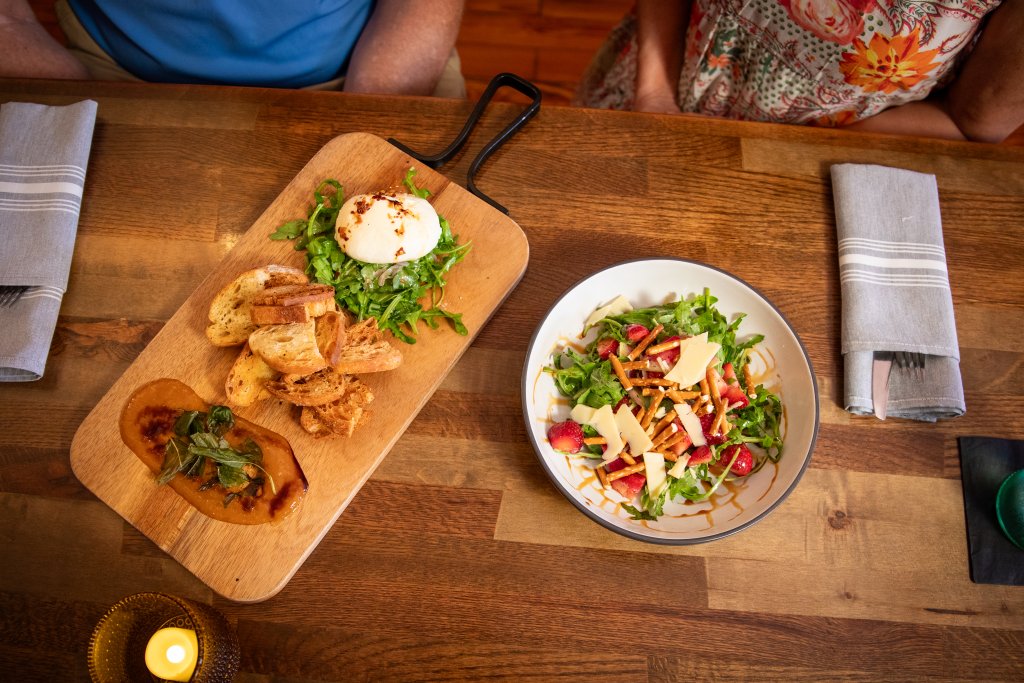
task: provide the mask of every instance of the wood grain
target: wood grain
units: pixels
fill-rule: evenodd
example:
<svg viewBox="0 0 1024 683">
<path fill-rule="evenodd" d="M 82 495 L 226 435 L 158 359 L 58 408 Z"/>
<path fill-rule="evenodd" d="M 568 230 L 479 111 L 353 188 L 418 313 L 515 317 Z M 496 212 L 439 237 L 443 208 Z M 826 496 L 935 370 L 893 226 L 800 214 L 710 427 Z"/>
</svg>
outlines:
<svg viewBox="0 0 1024 683">
<path fill-rule="evenodd" d="M 465 102 L 214 87 L 0 81 L 0 100 L 58 102 L 94 97 L 100 108 L 68 291 L 43 380 L 0 388 L 0 678 L 22 681 L 84 681 L 87 637 L 104 610 L 118 598 L 144 590 L 164 591 L 212 603 L 234 623 L 242 641 L 241 683 L 407 680 L 808 681 L 1020 681 L 1024 676 L 1024 588 L 972 583 L 969 572 L 956 438 L 967 433 L 1024 439 L 1024 340 L 1024 251 L 1018 248 L 1015 227 L 1024 224 L 1024 151 L 1015 148 L 684 117 L 649 116 L 547 106 L 481 168 L 478 185 L 506 205 L 529 241 L 530 261 L 522 280 L 484 326 L 345 510 L 278 594 L 253 605 L 220 596 L 81 484 L 69 467 L 72 438 L 90 412 L 159 337 L 183 304 L 321 148 L 338 135 L 359 131 L 438 151 L 459 131 L 472 106 Z M 727 539 L 686 549 L 655 546 L 621 538 L 583 517 L 550 484 L 525 436 L 520 406 L 521 363 L 540 317 L 567 288 L 597 269 L 626 259 L 655 256 L 693 257 L 749 280 L 783 311 L 807 346 L 820 386 L 821 430 L 807 473 L 787 501 L 763 521 Z M 827 162 L 880 161 L 937 175 L 968 410 L 963 418 L 931 424 L 853 416 L 842 410 L 841 307 L 832 198 Z M 460 184 L 477 149 L 519 111 L 513 104 L 495 104 L 443 175 Z M 491 2 L 490 9 L 538 7 L 551 3 Z"/>
<path fill-rule="evenodd" d="M 71 445 L 71 465 L 80 482 L 222 596 L 245 602 L 263 601 L 279 591 L 351 500 L 474 337 L 461 337 L 449 329 L 422 331 L 417 344 L 402 348 L 403 364 L 396 371 L 362 377 L 376 395 L 370 418 L 352 438 L 316 438 L 302 431 L 293 412 L 274 400 L 237 410 L 237 414 L 286 437 L 310 483 L 298 511 L 277 523 L 243 527 L 204 516 L 168 488 L 156 486 L 151 474 L 119 438 L 120 415 L 131 394 L 146 383 L 166 376 L 183 381 L 209 403 L 225 403 L 224 381 L 239 350 L 212 347 L 204 334 L 212 296 L 244 271 L 270 263 L 304 266 L 290 244 L 267 239 L 279 224 L 304 215 L 312 192 L 324 178 L 337 178 L 351 195 L 397 186 L 408 168 L 418 163 L 379 138 L 365 134 L 349 134 L 333 139 L 311 160 L 174 315 L 84 420 Z M 449 278 L 445 306 L 461 313 L 467 327 L 477 333 L 522 276 L 529 256 L 525 238 L 514 222 L 438 174 L 425 170 L 416 176 L 421 187 L 431 189 L 433 206 L 450 221 L 461 240 L 472 244 L 471 256 Z"/>
</svg>

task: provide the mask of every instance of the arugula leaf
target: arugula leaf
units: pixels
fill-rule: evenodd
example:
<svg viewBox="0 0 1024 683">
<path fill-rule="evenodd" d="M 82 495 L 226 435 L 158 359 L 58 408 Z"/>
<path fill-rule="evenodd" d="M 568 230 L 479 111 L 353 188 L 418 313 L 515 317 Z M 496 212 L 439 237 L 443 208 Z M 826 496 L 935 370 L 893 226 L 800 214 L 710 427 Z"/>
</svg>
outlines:
<svg viewBox="0 0 1024 683">
<path fill-rule="evenodd" d="M 431 194 L 431 192 L 425 188 L 421 189 L 416 186 L 413 179 L 416 172 L 414 168 L 409 168 L 403 180 L 403 183 L 410 193 L 422 198 L 428 198 Z"/>
<path fill-rule="evenodd" d="M 468 329 L 462 321 L 462 314 L 449 311 L 442 307 L 449 271 L 467 255 L 471 248 L 469 243 L 459 244 L 447 220 L 440 216 L 441 239 L 430 253 L 416 260 L 394 264 L 370 264 L 353 259 L 343 252 L 335 237 L 335 224 L 344 199 L 343 187 L 336 180 L 326 179 L 314 190 L 314 203 L 306 219 L 288 221 L 277 228 L 269 237 L 276 240 L 292 239 L 296 250 L 306 252 L 308 274 L 317 282 L 334 286 L 337 303 L 361 319 L 376 317 L 380 330 L 387 330 L 406 343 L 413 344 L 421 322 L 435 330 L 446 321 L 458 335 L 468 335 Z M 429 191 L 414 184 L 415 168 L 409 168 L 403 181 L 410 193 L 423 198 L 430 196 Z"/>
<path fill-rule="evenodd" d="M 275 494 L 276 490 L 273 479 L 261 465 L 263 455 L 260 446 L 249 437 L 240 448 L 233 448 L 223 435 L 232 429 L 235 423 L 234 415 L 227 406 L 214 405 L 207 414 L 199 411 L 183 411 L 175 421 L 174 434 L 164 446 L 164 460 L 156 481 L 161 485 L 168 483 L 179 473 L 190 479 L 198 479 L 206 476 L 207 464 L 212 462 L 216 474 L 199 485 L 199 491 L 207 490 L 218 484 L 226 489 L 232 489 L 225 498 L 225 506 L 235 499 L 254 496 L 257 492 L 264 479 L 251 476 L 249 471 L 261 471 L 265 476 Z"/>
</svg>

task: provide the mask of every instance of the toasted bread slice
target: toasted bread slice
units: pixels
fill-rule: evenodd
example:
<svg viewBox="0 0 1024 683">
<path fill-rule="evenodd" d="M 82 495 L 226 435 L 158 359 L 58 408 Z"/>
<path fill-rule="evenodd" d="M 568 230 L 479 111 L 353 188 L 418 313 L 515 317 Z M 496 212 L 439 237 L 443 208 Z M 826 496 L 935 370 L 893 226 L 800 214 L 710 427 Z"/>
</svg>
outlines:
<svg viewBox="0 0 1024 683">
<path fill-rule="evenodd" d="M 280 373 L 269 366 L 257 355 L 253 353 L 247 342 L 229 372 L 225 385 L 226 394 L 229 402 L 238 406 L 248 406 L 270 396 L 265 387 L 267 383 L 278 378 Z"/>
<path fill-rule="evenodd" d="M 318 301 L 332 301 L 334 297 L 334 289 L 331 285 L 316 283 L 294 284 L 270 287 L 257 294 L 253 300 L 253 305 L 279 305 L 286 306 L 302 304 Z"/>
<path fill-rule="evenodd" d="M 391 370 L 399 366 L 402 360 L 401 352 L 390 344 L 378 328 L 375 318 L 368 318 L 347 328 L 344 346 L 341 350 L 338 362 L 333 366 L 337 371 L 346 374 L 353 374 L 379 372 Z"/>
<path fill-rule="evenodd" d="M 341 398 L 331 403 L 321 406 L 309 406 L 303 407 L 300 418 L 300 424 L 307 432 L 316 436 L 325 436 L 333 434 L 350 437 L 355 429 L 367 419 L 369 415 L 367 408 L 374 398 L 372 391 L 356 377 L 344 376 L 346 384 L 345 390 Z"/>
<path fill-rule="evenodd" d="M 299 269 L 277 265 L 269 265 L 244 272 L 217 293 L 211 303 L 208 315 L 210 323 L 206 330 L 207 337 L 215 346 L 231 346 L 243 344 L 256 327 L 251 318 L 250 311 L 252 299 L 267 288 L 285 285 L 308 284 L 308 277 Z"/>
<path fill-rule="evenodd" d="M 347 336 L 346 329 L 347 320 L 343 313 L 336 311 L 329 311 L 315 319 L 315 330 L 318 348 L 328 364 L 333 367 L 338 363 Z"/>
<path fill-rule="evenodd" d="M 334 288 L 324 284 L 307 284 L 303 285 L 286 285 L 266 289 L 253 297 L 250 315 L 253 322 L 257 325 L 280 324 L 296 322 L 305 322 L 337 309 L 334 297 Z"/>
<path fill-rule="evenodd" d="M 272 395 L 298 406 L 319 406 L 334 402 L 342 397 L 349 383 L 347 376 L 338 374 L 330 366 L 306 376 L 294 375 L 285 375 L 279 380 L 266 382 L 265 389 Z"/>
<path fill-rule="evenodd" d="M 249 337 L 249 343 L 254 353 L 260 356 L 267 365 L 282 373 L 306 375 L 316 372 L 328 365 L 317 347 L 314 321 L 310 320 L 304 323 L 295 323 L 265 326 L 257 328 Z"/>
</svg>

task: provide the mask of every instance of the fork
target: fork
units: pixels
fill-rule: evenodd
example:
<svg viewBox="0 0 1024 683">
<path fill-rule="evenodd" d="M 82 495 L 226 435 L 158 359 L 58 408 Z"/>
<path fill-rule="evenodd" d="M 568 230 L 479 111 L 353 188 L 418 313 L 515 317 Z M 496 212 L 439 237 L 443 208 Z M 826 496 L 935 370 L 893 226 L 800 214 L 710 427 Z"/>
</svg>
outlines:
<svg viewBox="0 0 1024 683">
<path fill-rule="evenodd" d="M 916 379 L 923 379 L 926 363 L 926 354 L 918 352 L 895 352 L 893 355 L 893 364 L 903 371 L 911 371 Z"/>
<path fill-rule="evenodd" d="M 9 308 L 13 306 L 30 287 L 24 286 L 0 286 L 0 308 Z"/>
</svg>

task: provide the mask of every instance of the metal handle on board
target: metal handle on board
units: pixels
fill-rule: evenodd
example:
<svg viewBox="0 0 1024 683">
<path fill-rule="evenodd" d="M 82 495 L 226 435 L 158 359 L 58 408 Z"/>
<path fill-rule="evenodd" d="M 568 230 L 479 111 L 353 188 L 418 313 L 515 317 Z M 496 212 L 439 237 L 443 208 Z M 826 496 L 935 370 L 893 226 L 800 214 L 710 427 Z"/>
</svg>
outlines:
<svg viewBox="0 0 1024 683">
<path fill-rule="evenodd" d="M 475 195 L 503 213 L 508 214 L 508 210 L 476 187 L 474 177 L 485 160 L 538 112 L 541 102 L 541 92 L 534 84 L 514 74 L 506 72 L 497 75 L 490 82 L 474 108 L 461 131 L 447 148 L 435 155 L 427 155 L 418 153 L 392 138 L 387 139 L 389 143 L 430 167 L 436 169 L 451 159 L 462 148 L 496 91 L 502 87 L 510 87 L 531 98 L 531 103 L 509 124 L 496 136 L 484 146 L 471 163 L 467 175 L 467 189 Z"/>
</svg>

